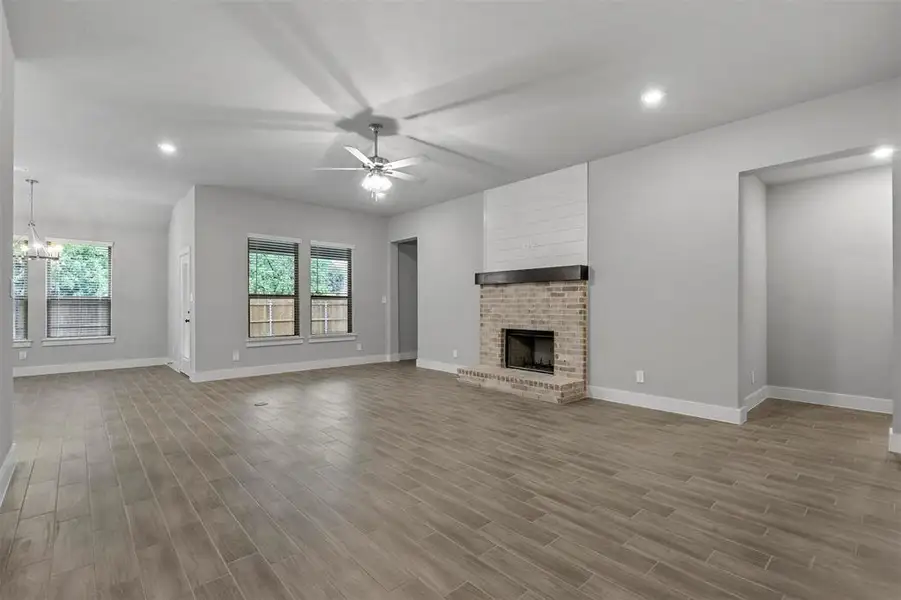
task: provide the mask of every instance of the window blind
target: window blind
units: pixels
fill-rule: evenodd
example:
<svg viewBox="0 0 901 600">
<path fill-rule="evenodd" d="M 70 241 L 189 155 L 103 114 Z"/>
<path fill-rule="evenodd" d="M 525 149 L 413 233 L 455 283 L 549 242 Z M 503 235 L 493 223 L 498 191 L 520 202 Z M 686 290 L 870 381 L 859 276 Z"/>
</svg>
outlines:
<svg viewBox="0 0 901 600">
<path fill-rule="evenodd" d="M 62 245 L 59 261 L 49 262 L 47 268 L 47 338 L 77 338 L 111 336 L 111 246 L 106 244 L 68 243 Z"/>
<path fill-rule="evenodd" d="M 28 286 L 28 269 L 27 265 L 28 261 L 22 256 L 13 255 L 12 278 L 13 318 L 13 340 L 28 340 L 28 326 L 27 322 L 28 306 L 27 296 Z"/>
<path fill-rule="evenodd" d="M 348 248 L 312 245 L 311 250 L 310 275 L 311 317 L 311 335 L 339 335 L 353 332 L 352 273 L 352 249 Z"/>
<path fill-rule="evenodd" d="M 300 335 L 297 294 L 298 268 L 298 243 L 261 238 L 248 238 L 248 338 L 258 338 Z"/>
</svg>

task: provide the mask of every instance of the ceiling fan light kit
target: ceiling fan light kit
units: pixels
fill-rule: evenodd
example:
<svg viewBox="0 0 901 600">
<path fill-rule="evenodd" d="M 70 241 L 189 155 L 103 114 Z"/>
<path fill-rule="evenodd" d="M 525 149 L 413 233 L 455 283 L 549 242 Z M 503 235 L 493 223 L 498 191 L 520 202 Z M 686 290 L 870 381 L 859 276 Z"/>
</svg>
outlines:
<svg viewBox="0 0 901 600">
<path fill-rule="evenodd" d="M 362 163 L 363 167 L 347 167 L 321 168 L 316 170 L 333 171 L 368 171 L 361 183 L 362 187 L 369 192 L 373 201 L 377 201 L 384 197 L 385 193 L 393 187 L 391 178 L 407 181 L 422 181 L 418 177 L 396 170 L 400 168 L 416 165 L 426 161 L 425 157 L 421 156 L 411 157 L 390 162 L 379 155 L 379 132 L 383 126 L 378 123 L 372 123 L 369 127 L 373 133 L 374 141 L 374 147 L 373 156 L 369 157 L 357 148 L 345 145 L 345 149 Z"/>
</svg>

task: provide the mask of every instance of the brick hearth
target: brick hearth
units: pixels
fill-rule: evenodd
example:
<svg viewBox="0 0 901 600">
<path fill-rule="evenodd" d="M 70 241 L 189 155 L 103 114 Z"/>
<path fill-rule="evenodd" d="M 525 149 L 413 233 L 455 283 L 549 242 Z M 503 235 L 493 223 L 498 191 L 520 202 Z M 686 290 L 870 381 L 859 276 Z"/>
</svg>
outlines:
<svg viewBox="0 0 901 600">
<path fill-rule="evenodd" d="M 521 283 L 482 285 L 480 301 L 480 365 L 458 369 L 458 379 L 462 382 L 505 391 L 524 397 L 558 403 L 564 403 L 584 399 L 586 392 L 587 370 L 587 281 Z M 554 375 L 504 368 L 504 329 L 550 330 L 554 332 Z"/>
</svg>

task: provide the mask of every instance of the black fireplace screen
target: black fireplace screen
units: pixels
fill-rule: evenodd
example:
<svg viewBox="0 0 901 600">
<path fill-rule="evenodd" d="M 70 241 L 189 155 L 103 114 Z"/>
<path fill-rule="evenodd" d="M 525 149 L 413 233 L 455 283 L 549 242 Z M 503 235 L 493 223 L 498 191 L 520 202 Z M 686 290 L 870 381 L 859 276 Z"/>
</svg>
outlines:
<svg viewBox="0 0 901 600">
<path fill-rule="evenodd" d="M 507 329 L 505 333 L 505 367 L 547 373 L 554 373 L 554 333 L 550 331 Z"/>
</svg>

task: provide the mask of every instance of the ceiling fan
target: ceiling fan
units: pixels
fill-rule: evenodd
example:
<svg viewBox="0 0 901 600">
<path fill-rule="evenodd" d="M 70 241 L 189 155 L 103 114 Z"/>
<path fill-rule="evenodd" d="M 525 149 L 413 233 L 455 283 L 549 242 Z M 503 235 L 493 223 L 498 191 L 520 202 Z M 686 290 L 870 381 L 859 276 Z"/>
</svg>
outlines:
<svg viewBox="0 0 901 600">
<path fill-rule="evenodd" d="M 406 181 L 422 181 L 418 177 L 396 170 L 401 168 L 420 164 L 428 159 L 423 156 L 416 156 L 389 162 L 388 160 L 378 155 L 378 146 L 379 132 L 382 128 L 381 123 L 371 123 L 369 127 L 374 137 L 374 145 L 373 156 L 368 157 L 360 150 L 351 146 L 343 147 L 362 163 L 363 167 L 324 167 L 315 169 L 322 171 L 368 171 L 361 183 L 362 187 L 369 191 L 374 201 L 380 198 L 393 186 L 390 177 Z"/>
</svg>

